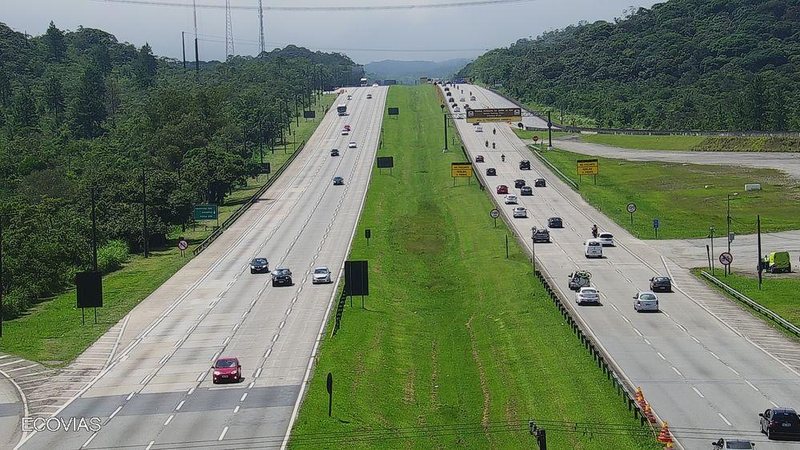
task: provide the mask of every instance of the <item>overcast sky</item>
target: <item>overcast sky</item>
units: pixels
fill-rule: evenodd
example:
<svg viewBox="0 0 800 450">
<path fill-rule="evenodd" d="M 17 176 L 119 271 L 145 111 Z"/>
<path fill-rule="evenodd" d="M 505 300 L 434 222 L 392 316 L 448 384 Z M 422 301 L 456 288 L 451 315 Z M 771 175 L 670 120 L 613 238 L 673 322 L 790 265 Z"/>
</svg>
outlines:
<svg viewBox="0 0 800 450">
<path fill-rule="evenodd" d="M 452 58 L 475 57 L 487 50 L 508 45 L 520 38 L 537 36 L 545 31 L 564 27 L 579 21 L 612 20 L 630 6 L 651 7 L 657 1 L 631 0 L 536 0 L 497 5 L 382 11 L 284 11 L 267 8 L 285 6 L 366 6 L 428 4 L 470 0 L 263 0 L 266 50 L 293 44 L 316 50 L 342 52 L 361 64 L 387 59 L 439 61 Z M 115 35 L 119 41 L 141 46 L 148 41 L 156 55 L 181 58 L 181 31 L 187 32 L 187 52 L 192 48 L 189 36 L 193 29 L 192 8 L 155 6 L 106 2 L 102 0 L 1 0 L 0 20 L 16 30 L 34 35 L 43 34 L 51 20 L 61 29 L 75 30 L 79 26 L 102 29 Z M 197 8 L 197 18 L 201 59 L 225 59 L 225 9 Z M 236 54 L 258 54 L 258 16 L 256 10 L 232 10 L 232 24 Z M 231 6 L 256 7 L 259 0 L 231 0 Z M 226 0 L 197 0 L 198 5 L 224 5 Z M 189 5 L 192 0 L 158 0 Z"/>
</svg>

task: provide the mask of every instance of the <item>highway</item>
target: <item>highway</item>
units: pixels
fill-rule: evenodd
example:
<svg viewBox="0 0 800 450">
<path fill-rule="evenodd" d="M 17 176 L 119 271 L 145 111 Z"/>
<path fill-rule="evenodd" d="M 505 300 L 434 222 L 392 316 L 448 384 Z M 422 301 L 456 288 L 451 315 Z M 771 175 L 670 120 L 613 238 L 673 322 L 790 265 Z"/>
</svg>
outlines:
<svg viewBox="0 0 800 450">
<path fill-rule="evenodd" d="M 348 88 L 352 101 L 341 94 L 302 152 L 263 197 L 214 243 L 132 311 L 117 354 L 102 375 L 57 414 L 60 419 L 99 417 L 100 430 L 46 431 L 30 434 L 21 447 L 25 449 L 86 448 L 256 448 L 279 447 L 285 442 L 298 409 L 338 283 L 312 286 L 310 272 L 317 266 L 327 266 L 339 276 L 363 205 L 378 144 L 387 89 L 382 87 Z M 239 383 L 212 385 L 210 367 L 218 356 L 238 356 L 245 379 Z M 293 287 L 272 287 L 268 274 L 250 274 L 248 263 L 254 256 L 267 257 L 271 268 L 288 267 L 293 271 Z M 347 102 L 349 116 L 338 117 L 335 105 Z M 344 186 L 332 186 L 333 176 L 344 176 Z M 340 135 L 344 123 L 354 128 L 349 136 Z M 330 157 L 330 148 L 339 148 L 340 157 Z M 347 148 L 350 140 L 355 141 L 358 148 Z"/>
<path fill-rule="evenodd" d="M 558 288 L 568 300 L 575 298 L 567 286 L 568 274 L 578 268 L 591 271 L 593 284 L 601 291 L 602 306 L 579 306 L 570 301 L 573 310 L 588 327 L 634 386 L 641 386 L 647 399 L 661 418 L 668 421 L 675 436 L 686 449 L 704 449 L 720 437 L 739 437 L 756 442 L 759 449 L 798 449 L 800 443 L 772 442 L 759 432 L 759 412 L 778 405 L 800 408 L 800 348 L 745 312 L 737 309 L 724 316 L 708 305 L 704 297 L 717 295 L 689 278 L 684 271 L 648 243 L 636 239 L 593 208 L 541 164 L 505 123 L 483 123 L 481 133 L 463 119 L 455 121 L 471 159 L 483 154 L 486 163 L 474 163 L 475 169 L 507 221 L 531 250 L 531 227 L 546 227 L 548 217 L 562 217 L 566 228 L 550 230 L 552 243 L 535 245 L 537 263 L 553 276 Z M 661 313 L 638 313 L 634 311 L 632 297 L 637 291 L 649 289 L 648 279 L 656 275 L 669 275 L 677 281 L 673 293 L 659 294 Z M 604 258 L 588 260 L 583 256 L 583 244 L 593 223 L 614 234 L 617 246 L 604 248 Z M 471 108 L 513 106 L 510 102 L 475 85 L 459 85 L 453 96 L 460 97 L 459 90 L 472 91 L 478 99 L 469 102 Z M 503 205 L 503 195 L 496 194 L 496 186 L 504 183 L 528 210 L 528 219 L 513 219 L 511 213 L 514 205 Z M 547 179 L 547 187 L 535 188 L 533 197 L 522 197 L 514 186 L 514 179 L 521 178 L 531 185 L 539 177 Z M 752 318 L 747 332 L 737 329 L 738 319 Z M 518 162 L 523 159 L 531 160 L 532 171 L 519 171 Z M 756 336 L 769 336 L 769 345 L 755 342 Z M 497 176 L 485 176 L 485 168 L 496 167 Z"/>
</svg>

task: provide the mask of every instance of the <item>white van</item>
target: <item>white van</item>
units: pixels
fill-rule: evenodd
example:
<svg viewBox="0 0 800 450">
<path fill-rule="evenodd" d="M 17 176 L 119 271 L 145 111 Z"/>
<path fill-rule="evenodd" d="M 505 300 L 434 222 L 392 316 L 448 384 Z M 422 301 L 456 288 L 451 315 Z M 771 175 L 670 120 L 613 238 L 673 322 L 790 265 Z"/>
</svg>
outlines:
<svg viewBox="0 0 800 450">
<path fill-rule="evenodd" d="M 584 246 L 585 258 L 603 258 L 603 247 L 602 242 L 598 239 L 589 239 L 585 241 Z"/>
</svg>

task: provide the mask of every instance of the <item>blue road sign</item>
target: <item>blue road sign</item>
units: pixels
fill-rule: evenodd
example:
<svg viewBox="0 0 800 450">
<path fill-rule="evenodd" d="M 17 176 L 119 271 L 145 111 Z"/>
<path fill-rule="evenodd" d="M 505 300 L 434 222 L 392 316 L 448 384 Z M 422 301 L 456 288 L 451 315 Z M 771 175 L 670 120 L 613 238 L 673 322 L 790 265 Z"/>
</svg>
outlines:
<svg viewBox="0 0 800 450">
<path fill-rule="evenodd" d="M 658 230 L 660 223 L 658 218 L 654 218 L 653 221 L 653 228 Z"/>
</svg>

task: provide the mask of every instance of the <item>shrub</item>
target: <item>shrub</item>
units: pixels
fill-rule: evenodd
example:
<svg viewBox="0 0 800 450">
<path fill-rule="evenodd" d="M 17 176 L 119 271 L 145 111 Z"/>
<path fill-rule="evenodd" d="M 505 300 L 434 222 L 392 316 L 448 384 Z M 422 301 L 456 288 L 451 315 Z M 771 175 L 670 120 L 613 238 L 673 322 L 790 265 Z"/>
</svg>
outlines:
<svg viewBox="0 0 800 450">
<path fill-rule="evenodd" d="M 121 268 L 123 263 L 127 261 L 129 257 L 129 250 L 127 245 L 124 241 L 118 240 L 113 240 L 108 242 L 100 248 L 98 250 L 98 269 L 101 273 L 106 274 L 117 270 Z"/>
</svg>

